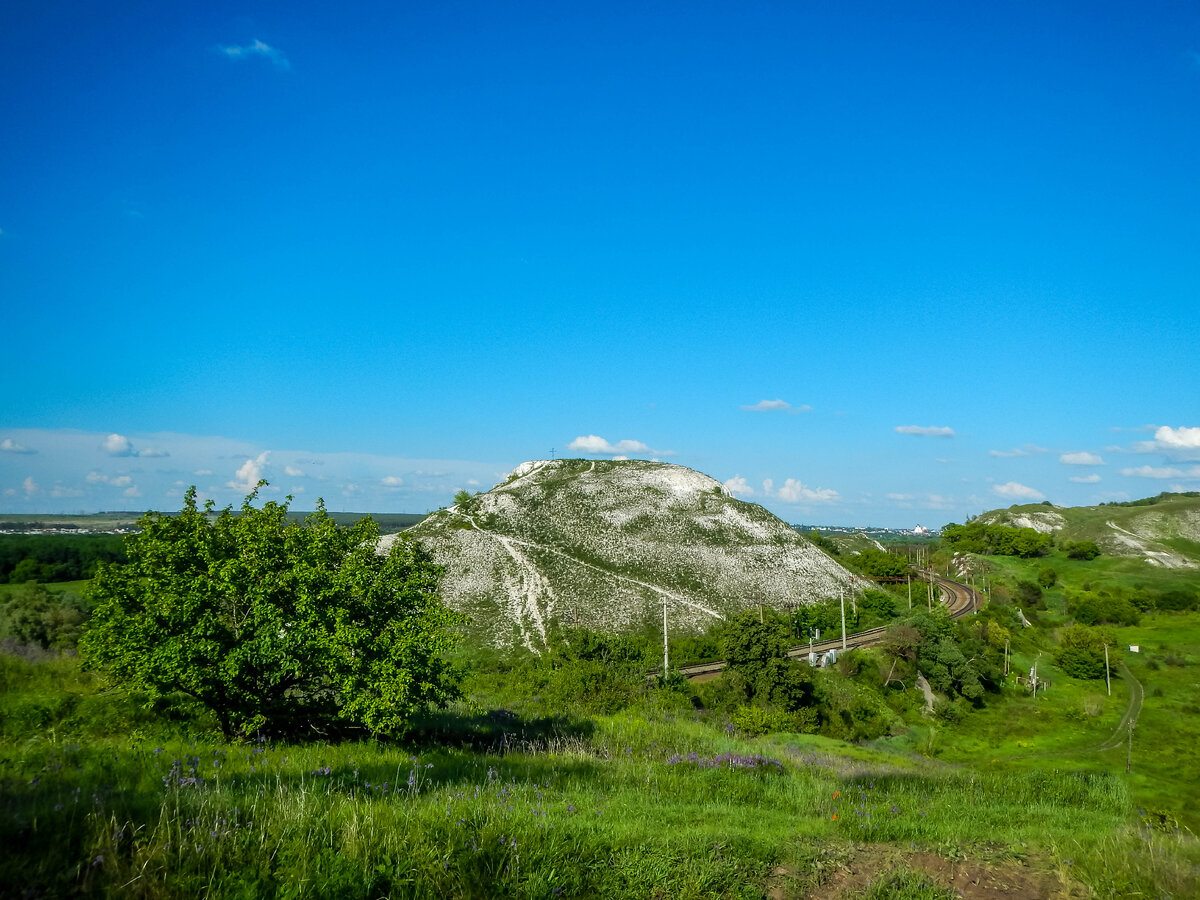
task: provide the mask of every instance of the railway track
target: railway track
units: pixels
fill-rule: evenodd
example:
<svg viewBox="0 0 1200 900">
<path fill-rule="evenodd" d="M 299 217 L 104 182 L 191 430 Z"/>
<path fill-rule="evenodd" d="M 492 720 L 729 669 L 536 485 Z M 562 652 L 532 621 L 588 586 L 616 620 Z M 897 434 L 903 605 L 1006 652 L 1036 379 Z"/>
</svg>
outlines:
<svg viewBox="0 0 1200 900">
<path fill-rule="evenodd" d="M 934 583 L 943 591 L 944 603 L 949 610 L 951 618 L 960 618 L 973 612 L 979 607 L 979 593 L 967 585 L 935 574 L 933 578 Z M 871 646 L 880 642 L 888 629 L 886 625 L 846 635 L 845 650 Z M 810 651 L 819 653 L 843 649 L 843 640 L 839 638 L 790 647 L 787 656 L 794 658 L 806 658 Z M 678 671 L 688 678 L 719 674 L 725 667 L 725 661 L 714 661 L 680 667 Z M 647 677 L 657 677 L 659 671 L 655 670 Z"/>
</svg>

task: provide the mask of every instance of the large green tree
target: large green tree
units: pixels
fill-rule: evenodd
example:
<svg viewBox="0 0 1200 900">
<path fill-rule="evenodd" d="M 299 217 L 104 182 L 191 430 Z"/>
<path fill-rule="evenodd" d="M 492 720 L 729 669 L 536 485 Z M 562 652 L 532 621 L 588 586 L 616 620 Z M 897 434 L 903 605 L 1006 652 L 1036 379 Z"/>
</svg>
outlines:
<svg viewBox="0 0 1200 900">
<path fill-rule="evenodd" d="M 460 616 L 444 607 L 437 592 L 441 570 L 417 543 L 401 538 L 385 556 L 377 552 L 378 527 L 369 517 L 348 528 L 338 527 L 318 500 L 318 510 L 302 522 L 288 521 L 288 501 L 254 506 L 262 481 L 236 513 L 229 507 L 213 517 L 211 501 L 200 509 L 190 488 L 179 515 L 147 514 L 127 542 L 128 563 L 103 565 L 90 588 L 95 610 L 79 647 L 87 663 L 122 683 L 156 696 L 179 690 L 211 709 L 227 738 L 325 727 L 340 719 L 381 735 L 403 732 L 416 711 L 459 697 L 459 676 L 443 655 L 455 644 Z"/>
</svg>

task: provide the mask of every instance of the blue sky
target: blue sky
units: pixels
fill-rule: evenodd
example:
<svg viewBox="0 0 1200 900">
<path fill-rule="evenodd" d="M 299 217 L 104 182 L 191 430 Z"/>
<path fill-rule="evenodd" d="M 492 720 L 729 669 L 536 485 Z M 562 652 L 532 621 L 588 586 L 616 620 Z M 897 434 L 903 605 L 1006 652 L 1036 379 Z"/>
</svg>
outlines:
<svg viewBox="0 0 1200 900">
<path fill-rule="evenodd" d="M 188 483 L 224 505 L 259 475 L 307 509 L 321 495 L 332 509 L 421 512 L 446 504 L 456 488 L 484 489 L 522 460 L 556 455 L 653 457 L 700 469 L 792 522 L 933 526 L 1026 499 L 1074 505 L 1200 488 L 1200 17 L 1195 4 L 1007 3 L 742 3 L 56 3 L 7 4 L 0 12 L 0 291 L 7 338 L 0 361 L 0 512 L 174 509 Z"/>
</svg>

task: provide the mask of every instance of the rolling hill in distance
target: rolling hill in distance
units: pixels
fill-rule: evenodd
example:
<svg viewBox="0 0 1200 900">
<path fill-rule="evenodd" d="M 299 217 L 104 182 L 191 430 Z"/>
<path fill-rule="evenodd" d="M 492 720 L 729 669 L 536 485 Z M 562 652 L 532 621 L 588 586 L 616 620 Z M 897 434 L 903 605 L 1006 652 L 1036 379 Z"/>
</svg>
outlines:
<svg viewBox="0 0 1200 900">
<path fill-rule="evenodd" d="M 1165 493 L 1143 500 L 1086 507 L 1059 508 L 1044 504 L 1018 505 L 981 514 L 979 520 L 989 524 L 1032 528 L 1040 532 L 1054 534 L 1059 541 L 1094 541 L 1105 554 L 1118 557 L 1138 558 L 1155 567 L 1168 568 L 1200 568 L 1200 494 L 1191 493 L 1181 494 Z"/>
</svg>

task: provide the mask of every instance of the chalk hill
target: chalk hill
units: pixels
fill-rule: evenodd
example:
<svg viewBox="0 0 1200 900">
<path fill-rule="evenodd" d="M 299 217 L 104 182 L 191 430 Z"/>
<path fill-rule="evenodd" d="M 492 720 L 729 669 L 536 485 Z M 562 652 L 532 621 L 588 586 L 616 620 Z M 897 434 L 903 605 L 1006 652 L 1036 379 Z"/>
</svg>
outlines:
<svg viewBox="0 0 1200 900">
<path fill-rule="evenodd" d="M 1153 498 L 1125 503 L 1088 507 L 1059 508 L 1042 504 L 1013 506 L 1007 509 L 991 511 L 980 516 L 980 520 L 988 523 L 1032 528 L 1068 541 L 1092 540 L 1108 555 L 1141 558 L 1151 565 L 1167 568 L 1192 568 L 1200 566 L 1200 495 L 1165 493 Z"/>
<path fill-rule="evenodd" d="M 615 633 L 660 621 L 665 602 L 672 629 L 695 630 L 757 604 L 779 608 L 808 603 L 858 586 L 856 578 L 764 508 L 732 498 L 716 480 L 686 467 L 654 462 L 564 459 L 525 462 L 492 490 L 430 515 L 406 533 L 421 540 L 447 569 L 442 592 L 448 604 L 472 617 L 471 630 L 492 645 L 540 647 L 552 622 Z"/>
</svg>

